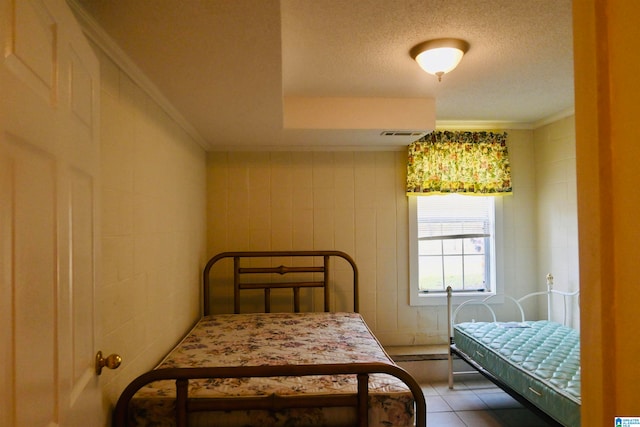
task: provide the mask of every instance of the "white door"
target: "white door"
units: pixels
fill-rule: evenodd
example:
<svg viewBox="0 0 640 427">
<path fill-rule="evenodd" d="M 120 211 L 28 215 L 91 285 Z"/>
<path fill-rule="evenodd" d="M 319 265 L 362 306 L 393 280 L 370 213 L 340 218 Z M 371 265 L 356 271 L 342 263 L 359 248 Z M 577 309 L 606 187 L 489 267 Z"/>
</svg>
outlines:
<svg viewBox="0 0 640 427">
<path fill-rule="evenodd" d="M 64 0 L 0 0 L 0 34 L 3 49 L 0 67 L 0 350 L 0 425 L 37 427 L 56 426 L 105 426 L 106 420 L 98 379 L 94 370 L 94 360 L 99 341 L 95 291 L 98 274 L 99 124 L 99 65 Z"/>
</svg>

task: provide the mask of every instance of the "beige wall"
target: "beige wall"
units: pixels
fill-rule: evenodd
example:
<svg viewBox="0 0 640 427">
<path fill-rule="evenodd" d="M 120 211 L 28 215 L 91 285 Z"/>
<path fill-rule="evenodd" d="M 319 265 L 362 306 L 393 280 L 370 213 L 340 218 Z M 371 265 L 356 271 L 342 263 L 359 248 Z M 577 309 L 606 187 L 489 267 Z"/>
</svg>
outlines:
<svg viewBox="0 0 640 427">
<path fill-rule="evenodd" d="M 184 334 L 199 315 L 200 305 L 200 270 L 204 259 L 205 239 L 205 152 L 135 84 L 96 48 L 100 59 L 102 78 L 101 102 L 102 194 L 102 278 L 98 296 L 102 317 L 103 352 L 118 352 L 123 358 L 123 364 L 118 370 L 102 376 L 111 399 L 136 375 L 153 367 L 172 345 Z"/>
<path fill-rule="evenodd" d="M 538 262 L 537 277 L 541 279 L 540 285 L 544 284 L 544 278 L 547 273 L 552 273 L 554 277 L 554 288 L 563 291 L 573 291 L 579 288 L 578 230 L 577 215 L 576 166 L 575 141 L 575 117 L 573 115 L 536 129 L 534 133 L 535 172 L 536 176 L 537 244 Z M 578 299 L 574 297 L 569 315 L 573 327 L 579 328 L 579 314 Z M 552 310 L 559 320 L 562 315 L 562 300 L 555 299 Z"/>
<path fill-rule="evenodd" d="M 224 251 L 239 250 L 286 250 L 333 249 L 345 251 L 354 257 L 360 269 L 361 294 L 360 311 L 381 342 L 386 345 L 446 343 L 446 312 L 443 307 L 410 307 L 408 301 L 408 233 L 407 198 L 405 194 L 406 154 L 405 150 L 376 152 L 209 152 L 207 160 L 208 200 L 207 204 L 208 238 L 207 248 L 209 255 Z M 510 130 L 508 139 L 513 175 L 514 194 L 503 199 L 503 259 L 499 276 L 510 293 L 521 295 L 534 290 L 540 283 L 544 284 L 544 276 L 538 277 L 536 244 L 535 173 L 533 131 Z"/>
</svg>

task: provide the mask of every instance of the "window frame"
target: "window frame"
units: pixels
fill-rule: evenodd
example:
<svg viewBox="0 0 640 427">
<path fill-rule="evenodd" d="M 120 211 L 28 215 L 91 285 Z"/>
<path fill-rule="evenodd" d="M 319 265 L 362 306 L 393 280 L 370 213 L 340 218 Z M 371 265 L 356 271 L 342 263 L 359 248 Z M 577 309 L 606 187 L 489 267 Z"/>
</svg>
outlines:
<svg viewBox="0 0 640 427">
<path fill-rule="evenodd" d="M 429 196 L 408 196 L 409 240 L 409 306 L 446 305 L 446 292 L 422 293 L 419 289 L 419 270 L 418 237 L 417 204 L 418 197 L 431 197 Z M 469 298 L 494 295 L 502 293 L 502 268 L 503 264 L 502 249 L 503 197 L 493 196 L 485 196 L 494 198 L 494 231 L 493 244 L 490 249 L 489 286 L 487 291 L 477 292 L 479 291 L 457 292 L 453 294 L 453 303 L 458 304 Z M 486 197 L 484 196 L 472 196 L 476 197 Z"/>
</svg>

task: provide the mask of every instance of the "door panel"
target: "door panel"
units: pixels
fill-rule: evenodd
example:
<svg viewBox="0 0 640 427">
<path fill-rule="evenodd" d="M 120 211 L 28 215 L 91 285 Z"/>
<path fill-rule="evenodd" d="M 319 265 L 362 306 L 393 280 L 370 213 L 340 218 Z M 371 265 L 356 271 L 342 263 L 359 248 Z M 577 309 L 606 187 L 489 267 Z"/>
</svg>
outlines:
<svg viewBox="0 0 640 427">
<path fill-rule="evenodd" d="M 73 171 L 71 178 L 70 222 L 71 226 L 71 253 L 72 257 L 70 289 L 72 306 L 71 335 L 73 342 L 71 362 L 73 370 L 72 379 L 74 387 L 71 395 L 76 395 L 78 391 L 84 388 L 84 382 L 92 377 L 94 373 L 93 359 L 96 352 L 96 344 L 93 340 L 93 330 L 95 321 L 94 308 L 94 296 L 93 287 L 83 286 L 84 283 L 93 283 L 94 273 L 94 267 L 93 250 L 94 246 L 93 223 L 94 189 L 92 177 L 82 172 Z"/>
<path fill-rule="evenodd" d="M 53 18 L 43 3 L 18 0 L 11 0 L 8 6 L 10 33 L 8 43 L 8 53 L 6 57 L 7 65 L 13 68 L 16 74 L 20 76 L 26 83 L 30 85 L 31 89 L 46 99 L 54 99 L 55 94 L 57 46 L 57 27 Z"/>
<path fill-rule="evenodd" d="M 55 418 L 57 397 L 55 390 L 56 366 L 55 344 L 56 340 L 55 322 L 56 312 L 56 215 L 55 211 L 56 177 L 55 160 L 49 155 L 25 142 L 17 142 L 7 134 L 8 145 L 6 153 L 11 161 L 11 194 L 3 194 L 3 199 L 11 205 L 8 228 L 13 230 L 12 248 L 11 295 L 12 304 L 11 315 L 11 333 L 13 345 L 12 375 L 11 384 L 14 397 L 14 408 L 15 426 L 46 426 L 50 420 Z"/>
<path fill-rule="evenodd" d="M 100 341 L 96 301 L 97 275 L 99 260 L 98 222 L 99 196 L 99 65 L 64 0 L 0 0 L 0 36 L 6 49 L 0 69 L 0 236 L 0 346 L 0 384 L 2 396 L 0 403 L 0 426 L 105 426 L 107 416 L 102 404 L 101 388 L 93 366 Z"/>
</svg>

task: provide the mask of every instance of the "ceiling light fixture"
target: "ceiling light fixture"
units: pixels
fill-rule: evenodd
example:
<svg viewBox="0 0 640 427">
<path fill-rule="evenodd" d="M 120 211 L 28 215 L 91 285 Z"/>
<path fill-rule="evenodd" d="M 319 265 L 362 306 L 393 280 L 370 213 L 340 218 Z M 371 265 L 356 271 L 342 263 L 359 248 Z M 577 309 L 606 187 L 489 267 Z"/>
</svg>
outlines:
<svg viewBox="0 0 640 427">
<path fill-rule="evenodd" d="M 469 49 L 469 43 L 460 39 L 446 38 L 436 39 L 423 42 L 413 47 L 410 51 L 411 57 L 419 64 L 422 69 L 428 73 L 438 76 L 438 81 L 441 81 L 442 75 L 451 71 L 456 68 L 463 56 Z"/>
</svg>

